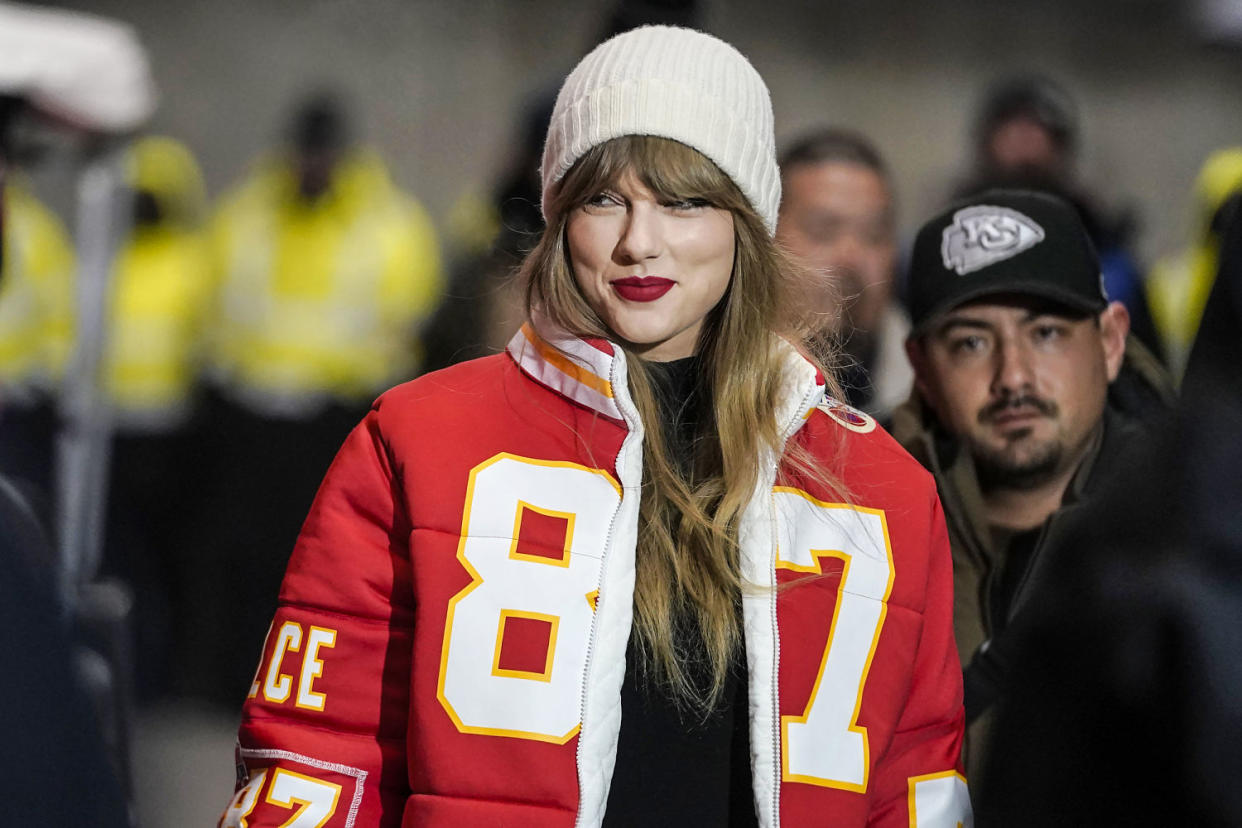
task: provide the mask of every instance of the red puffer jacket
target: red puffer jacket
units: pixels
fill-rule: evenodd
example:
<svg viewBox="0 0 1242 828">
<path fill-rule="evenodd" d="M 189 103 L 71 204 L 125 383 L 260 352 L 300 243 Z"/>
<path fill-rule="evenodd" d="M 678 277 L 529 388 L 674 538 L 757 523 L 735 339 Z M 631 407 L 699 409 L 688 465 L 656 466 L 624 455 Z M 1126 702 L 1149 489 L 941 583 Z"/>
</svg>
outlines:
<svg viewBox="0 0 1242 828">
<path fill-rule="evenodd" d="M 293 554 L 238 737 L 242 782 L 221 823 L 228 826 L 598 826 L 603 818 L 620 725 L 620 692 L 631 622 L 643 430 L 628 394 L 624 354 L 607 343 L 582 341 L 524 327 L 503 354 L 429 374 L 386 393 L 346 441 L 320 490 Z M 849 492 L 849 505 L 772 461 L 740 523 L 743 574 L 754 585 L 743 597 L 755 805 L 761 825 L 954 826 L 971 821 L 959 756 L 963 724 L 960 670 L 951 628 L 951 571 L 943 518 L 931 478 L 868 417 L 823 397 L 822 380 L 800 356 L 789 350 L 787 392 L 778 413 L 785 435 L 820 456 Z"/>
</svg>

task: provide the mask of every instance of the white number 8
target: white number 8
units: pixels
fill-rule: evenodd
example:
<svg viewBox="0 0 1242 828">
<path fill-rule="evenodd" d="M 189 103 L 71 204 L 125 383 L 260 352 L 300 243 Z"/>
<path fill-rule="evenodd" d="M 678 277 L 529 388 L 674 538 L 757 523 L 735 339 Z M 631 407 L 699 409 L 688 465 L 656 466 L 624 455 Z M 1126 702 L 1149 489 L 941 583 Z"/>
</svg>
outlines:
<svg viewBox="0 0 1242 828">
<path fill-rule="evenodd" d="M 473 581 L 450 601 L 443 644 L 438 697 L 459 731 L 564 743 L 575 735 L 579 726 L 579 700 L 603 552 L 620 497 L 619 486 L 603 471 L 567 462 L 539 461 L 501 453 L 471 470 L 458 557 Z M 547 654 L 529 669 L 509 669 L 500 663 L 506 632 L 513 620 L 533 622 L 546 633 Z M 563 539 L 556 548 L 522 549 L 523 521 L 540 516 L 561 522 Z"/>
</svg>

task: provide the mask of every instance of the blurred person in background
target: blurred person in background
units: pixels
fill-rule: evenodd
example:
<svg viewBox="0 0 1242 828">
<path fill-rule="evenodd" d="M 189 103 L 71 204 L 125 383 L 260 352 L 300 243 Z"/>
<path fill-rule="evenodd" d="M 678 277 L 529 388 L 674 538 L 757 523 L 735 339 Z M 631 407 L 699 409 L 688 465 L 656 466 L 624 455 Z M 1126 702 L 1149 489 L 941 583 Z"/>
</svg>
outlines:
<svg viewBox="0 0 1242 828">
<path fill-rule="evenodd" d="M 1221 237 L 1230 217 L 1224 207 L 1230 203 L 1230 197 L 1242 191 L 1242 146 L 1216 150 L 1203 164 L 1194 187 L 1194 213 L 1190 245 L 1178 254 L 1156 261 L 1147 283 L 1147 292 L 1153 320 L 1160 338 L 1165 359 L 1175 377 L 1181 377 L 1218 269 Z"/>
<path fill-rule="evenodd" d="M 1195 542 L 1210 553 L 1212 564 L 1230 569 L 1235 584 L 1242 565 L 1239 540 L 1242 532 L 1242 440 L 1242 337 L 1238 336 L 1242 328 L 1242 191 L 1233 193 L 1217 210 L 1219 264 L 1211 292 L 1206 302 L 1184 376 L 1183 433 L 1204 423 L 1190 440 L 1189 450 L 1182 456 L 1193 477 L 1187 488 L 1188 501 L 1196 510 L 1189 525 Z"/>
<path fill-rule="evenodd" d="M 1035 73 L 1002 78 L 987 89 L 976 110 L 973 131 L 973 168 L 967 180 L 958 187 L 956 196 L 966 197 L 991 188 L 1016 188 L 1049 192 L 1073 204 L 1096 247 L 1108 297 L 1123 303 L 1131 316 L 1131 332 L 1149 349 L 1159 354 L 1160 343 L 1147 304 L 1142 270 L 1130 248 L 1134 220 L 1126 215 L 1110 215 L 1080 179 L 1077 162 L 1081 133 L 1078 105 L 1069 91 L 1052 79 Z"/>
<path fill-rule="evenodd" d="M 55 554 L 55 535 L 5 469 L 0 469 L 0 625 L 4 630 L 5 677 L 0 682 L 0 726 L 5 738 L 0 770 L 0 792 L 5 804 L 6 822 L 39 828 L 82 825 L 116 828 L 132 824 L 125 799 L 126 735 L 116 724 L 116 687 L 127 679 L 101 653 L 86 646 L 91 621 L 100 617 L 83 608 L 87 584 L 66 579 L 66 557 Z M 144 53 L 131 29 L 107 19 L 0 2 L 0 293 L 6 405 L 29 380 L 44 396 L 56 388 L 68 356 L 72 314 L 72 259 L 62 231 L 49 214 L 12 185 L 9 175 L 15 120 L 30 113 L 54 122 L 97 146 L 137 128 L 154 108 L 154 93 Z M 12 440 L 14 420 L 0 415 L 0 436 Z M 49 480 L 53 464 L 50 449 L 38 468 Z M 111 719 L 108 735 L 106 742 L 100 720 Z"/>
<path fill-rule="evenodd" d="M 206 206 L 205 186 L 197 163 L 187 147 L 168 137 L 148 136 L 133 143 L 127 159 L 127 182 L 132 191 L 132 224 L 113 267 L 102 371 L 113 431 L 104 571 L 124 577 L 134 587 L 137 687 L 139 698 L 147 701 L 168 690 L 173 658 L 183 658 L 185 648 L 177 645 L 186 624 L 183 613 L 193 605 L 193 584 L 185 566 L 191 536 L 186 522 L 199 481 L 193 470 L 201 468 L 192 431 L 200 376 L 203 327 L 210 296 L 210 270 L 202 229 Z"/>
<path fill-rule="evenodd" d="M 0 762 L 0 790 L 12 819 L 23 825 L 51 828 L 75 823 L 117 828 L 128 825 L 125 793 L 102 736 L 95 698 L 85 691 L 80 668 L 81 644 L 66 615 L 50 518 L 51 492 L 15 475 L 36 473 L 42 487 L 50 487 L 56 424 L 50 385 L 43 384 L 58 374 L 67 355 L 67 321 L 72 304 L 72 254 L 60 223 L 9 176 L 9 128 L 27 103 L 0 88 L 0 308 L 6 375 L 4 408 L 0 415 L 0 443 L 27 452 L 17 464 L 0 469 L 0 625 L 4 629 L 6 677 L 0 681 L 0 725 L 5 735 L 5 756 Z M 13 23 L 13 7 L 0 7 L 0 26 Z M 16 408 L 38 391 L 39 407 Z M 0 46 L 12 44 L 13 31 L 0 38 Z M 0 47 L 0 69 L 7 58 Z"/>
<path fill-rule="evenodd" d="M 430 374 L 385 393 L 341 449 L 316 497 L 292 558 L 239 731 L 239 786 L 221 822 L 232 827 L 288 825 L 294 808 L 324 826 L 413 826 L 864 825 L 969 825 L 969 801 L 958 763 L 962 733 L 961 678 L 953 648 L 948 544 L 932 480 L 872 419 L 826 396 L 834 381 L 804 355 L 804 308 L 789 291 L 805 278 L 773 241 L 780 191 L 770 98 L 761 78 L 741 53 L 710 35 L 677 27 L 642 27 L 610 39 L 586 56 L 563 83 L 546 136 L 540 204 L 548 226 L 523 266 L 528 318 L 506 351 Z"/>
<path fill-rule="evenodd" d="M 539 209 L 539 163 L 556 90 L 538 92 L 527 101 L 513 142 L 512 157 L 488 202 L 480 203 L 464 195 L 454 206 L 450 221 L 455 243 L 449 281 L 442 300 L 425 330 L 425 370 L 437 370 L 457 362 L 500 352 L 522 317 L 522 300 L 514 273 L 526 253 L 534 246 L 544 225 Z"/>
<path fill-rule="evenodd" d="M 861 134 L 839 129 L 823 129 L 796 138 L 781 155 L 782 195 L 777 239 L 809 268 L 819 282 L 810 292 L 823 321 L 822 335 L 832 338 L 842 358 L 838 373 L 848 403 L 885 422 L 910 392 L 913 376 L 903 346 L 910 327 L 906 314 L 894 298 L 893 288 L 898 257 L 894 192 L 888 169 L 872 143 Z"/>
<path fill-rule="evenodd" d="M 506 160 L 487 196 L 470 191 L 460 196 L 452 207 L 447 221 L 450 253 L 464 257 L 485 254 L 497 246 L 512 251 L 519 257 L 534 245 L 544 224 L 539 209 L 539 163 L 543 142 L 555 97 L 555 89 L 541 88 L 530 94 L 523 103 L 512 135 Z"/>
<path fill-rule="evenodd" d="M 1006 749 L 994 751 L 983 773 L 977 816 L 980 825 L 1034 828 L 1051 825 L 1204 826 L 1212 828 L 1242 825 L 1242 790 L 1235 782 L 1242 763 L 1242 704 L 1237 689 L 1242 683 L 1242 589 L 1242 374 L 1242 208 L 1242 193 L 1220 206 L 1219 265 L 1187 366 L 1178 416 L 1152 440 L 1131 445 L 1127 464 L 1090 520 L 1078 521 L 1062 547 L 1038 575 L 1037 594 L 1014 620 L 1013 666 L 997 714 L 993 738 Z"/>
<path fill-rule="evenodd" d="M 289 126 L 284 147 L 260 161 L 247 179 L 224 197 L 208 229 L 215 283 L 213 314 L 208 320 L 207 368 L 215 389 L 203 418 L 211 467 L 199 516 L 203 529 L 198 561 L 202 608 L 194 617 L 213 619 L 196 625 L 191 686 L 233 706 L 244 695 L 288 554 L 315 490 L 338 445 L 381 390 L 417 374 L 419 366 L 418 328 L 433 310 L 443 288 L 438 241 L 425 208 L 394 185 L 380 157 L 355 143 L 342 102 L 334 95 L 321 92 L 300 102 Z"/>
<path fill-rule="evenodd" d="M 1097 496 L 1124 465 L 1126 451 L 1149 436 L 1172 402 L 1171 381 L 1150 354 L 1127 349 L 1128 312 L 1104 293 L 1096 254 L 1076 209 L 1056 196 L 1028 191 L 993 190 L 961 202 L 925 223 L 915 239 L 908 279 L 913 326 L 907 349 L 915 372 L 915 392 L 894 417 L 894 437 L 934 474 L 945 509 L 954 560 L 954 624 L 966 684 L 967 766 L 973 787 L 989 752 L 989 714 L 1004 682 L 1009 648 L 1005 634 L 1015 612 L 1027 599 L 1031 573 L 1057 549 L 1076 515 L 1093 515 Z"/>
<path fill-rule="evenodd" d="M 74 291 L 75 255 L 69 236 L 61 220 L 35 197 L 15 170 L 10 170 L 0 195 L 4 209 L 3 242 L 6 249 L 0 283 L 0 470 L 27 485 L 50 520 L 55 460 L 55 436 L 59 426 L 58 403 L 60 387 L 72 346 L 74 326 Z M 16 104 L 10 104 L 16 119 Z"/>
</svg>

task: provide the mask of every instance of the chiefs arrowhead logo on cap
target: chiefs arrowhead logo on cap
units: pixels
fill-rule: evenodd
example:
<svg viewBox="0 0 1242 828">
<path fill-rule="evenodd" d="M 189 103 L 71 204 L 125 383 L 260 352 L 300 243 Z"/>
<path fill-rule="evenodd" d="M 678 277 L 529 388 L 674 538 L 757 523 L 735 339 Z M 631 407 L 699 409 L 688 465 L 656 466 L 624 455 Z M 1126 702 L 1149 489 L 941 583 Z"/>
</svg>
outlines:
<svg viewBox="0 0 1242 828">
<path fill-rule="evenodd" d="M 964 275 L 1013 257 L 1041 242 L 1046 237 L 1043 228 L 1028 216 L 1009 208 L 986 205 L 976 205 L 956 211 L 953 216 L 953 223 L 943 229 L 941 251 L 945 268 Z"/>
</svg>

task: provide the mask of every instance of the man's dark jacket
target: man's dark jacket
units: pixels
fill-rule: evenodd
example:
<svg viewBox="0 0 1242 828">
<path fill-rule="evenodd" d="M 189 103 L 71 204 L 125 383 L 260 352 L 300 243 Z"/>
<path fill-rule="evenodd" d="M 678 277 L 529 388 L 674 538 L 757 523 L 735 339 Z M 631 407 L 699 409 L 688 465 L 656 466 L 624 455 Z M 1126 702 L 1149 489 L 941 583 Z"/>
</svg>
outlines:
<svg viewBox="0 0 1242 828">
<path fill-rule="evenodd" d="M 997 606 L 997 582 L 1003 570 L 1005 551 L 994 546 L 972 457 L 941 426 L 916 391 L 893 416 L 892 435 L 935 476 L 947 521 L 954 566 L 954 628 L 966 682 L 966 709 L 968 725 L 967 771 L 981 767 L 986 738 L 988 710 L 999 695 L 1006 667 L 1008 647 L 1003 634 L 1023 605 L 1039 594 L 1040 569 L 1115 476 L 1128 450 L 1144 439 L 1167 417 L 1175 397 L 1172 383 L 1161 364 L 1131 336 L 1119 376 L 1110 387 L 1105 415 L 1088 453 L 1069 486 L 1061 507 L 1044 522 L 1026 567 L 1004 606 Z"/>
</svg>

